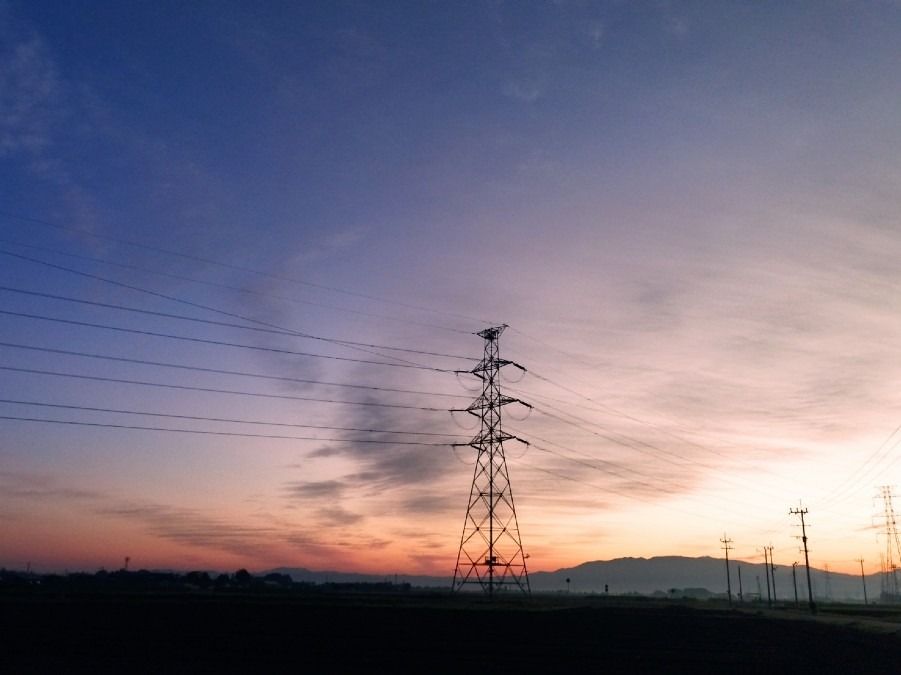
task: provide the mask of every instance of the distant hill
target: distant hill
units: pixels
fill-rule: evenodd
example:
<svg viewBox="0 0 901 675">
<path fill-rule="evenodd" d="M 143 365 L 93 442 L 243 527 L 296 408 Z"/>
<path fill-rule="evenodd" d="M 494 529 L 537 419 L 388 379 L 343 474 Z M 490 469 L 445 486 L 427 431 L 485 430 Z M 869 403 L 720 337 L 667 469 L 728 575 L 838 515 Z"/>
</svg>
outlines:
<svg viewBox="0 0 901 675">
<path fill-rule="evenodd" d="M 670 595 L 671 590 L 704 589 L 714 594 L 726 594 L 727 586 L 725 560 L 708 557 L 694 558 L 675 556 L 647 558 L 622 558 L 606 561 L 594 561 L 550 572 L 529 572 L 531 590 L 541 592 L 603 593 L 606 585 L 610 594 L 620 595 L 630 593 L 649 595 L 657 592 Z M 295 582 L 333 583 L 386 582 L 408 583 L 415 587 L 451 587 L 452 577 L 405 575 L 401 574 L 371 575 L 281 567 L 270 571 L 290 575 Z M 811 579 L 815 599 L 850 600 L 863 601 L 863 586 L 860 576 L 811 569 Z M 764 564 L 730 560 L 732 595 L 737 598 L 740 590 L 746 601 L 757 597 L 758 589 L 764 601 L 768 598 Z M 791 565 L 775 565 L 776 598 L 780 601 L 794 601 L 794 588 Z M 872 574 L 866 578 L 868 598 L 872 601 L 878 600 L 881 585 L 879 574 Z M 798 596 L 803 603 L 808 594 L 805 569 L 802 563 L 796 570 Z"/>
<path fill-rule="evenodd" d="M 607 585 L 611 594 L 637 593 L 648 594 L 659 592 L 668 594 L 673 589 L 706 589 L 716 594 L 727 594 L 727 584 L 725 560 L 708 557 L 695 558 L 668 556 L 649 558 L 623 558 L 607 561 L 588 562 L 573 568 L 566 568 L 552 572 L 538 572 L 530 574 L 530 587 L 536 591 L 567 590 L 566 578 L 570 579 L 569 591 L 602 593 Z M 815 599 L 863 600 L 863 586 L 860 576 L 811 569 L 811 582 Z M 740 591 L 746 600 L 757 597 L 758 590 L 763 599 L 767 599 L 767 579 L 764 564 L 730 560 L 731 593 L 737 598 Z M 775 565 L 775 593 L 778 601 L 793 600 L 795 592 L 791 565 Z M 796 579 L 799 599 L 803 602 L 808 595 L 805 569 L 802 563 L 796 569 Z M 880 591 L 880 575 L 869 575 L 867 579 L 867 595 L 872 600 L 877 599 Z"/>
</svg>

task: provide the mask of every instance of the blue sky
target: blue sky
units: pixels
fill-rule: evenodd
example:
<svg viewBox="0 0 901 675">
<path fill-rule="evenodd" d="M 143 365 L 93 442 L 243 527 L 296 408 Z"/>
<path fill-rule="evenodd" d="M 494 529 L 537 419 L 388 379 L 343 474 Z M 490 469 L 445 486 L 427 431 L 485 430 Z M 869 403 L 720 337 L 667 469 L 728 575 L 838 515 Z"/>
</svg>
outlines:
<svg viewBox="0 0 901 675">
<path fill-rule="evenodd" d="M 0 308 L 2 385 L 0 438 L 0 524 L 7 567 L 114 568 L 128 555 L 136 566 L 263 569 L 283 565 L 379 572 L 452 573 L 472 474 L 472 457 L 447 445 L 473 435 L 467 420 L 446 413 L 474 396 L 472 382 L 445 371 L 471 368 L 483 349 L 478 330 L 506 323 L 500 353 L 530 371 L 509 392 L 536 405 L 528 418 L 512 409 L 505 426 L 533 445 L 508 448 L 511 479 L 532 569 L 547 569 L 620 556 L 718 555 L 724 531 L 747 560 L 772 542 L 778 565 L 798 558 L 793 506 L 810 506 L 812 561 L 852 571 L 861 556 L 874 571 L 887 549 L 880 486 L 897 484 L 899 280 L 901 6 L 894 2 L 756 3 L 719 2 L 61 3 L 0 1 Z"/>
</svg>

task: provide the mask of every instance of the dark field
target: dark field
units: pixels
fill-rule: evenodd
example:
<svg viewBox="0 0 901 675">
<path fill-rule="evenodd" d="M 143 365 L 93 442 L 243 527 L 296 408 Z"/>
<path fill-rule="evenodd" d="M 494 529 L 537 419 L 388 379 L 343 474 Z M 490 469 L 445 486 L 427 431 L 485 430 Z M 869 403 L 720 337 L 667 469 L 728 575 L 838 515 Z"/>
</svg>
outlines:
<svg viewBox="0 0 901 675">
<path fill-rule="evenodd" d="M 0 673 L 329 673 L 333 672 L 584 673 L 638 672 L 801 673 L 901 673 L 901 640 L 896 623 L 857 616 L 823 614 L 815 620 L 787 610 L 762 613 L 714 605 L 549 597 L 494 605 L 481 598 L 424 596 L 320 595 L 259 596 L 251 595 L 55 595 L 26 593 L 0 596 Z"/>
</svg>

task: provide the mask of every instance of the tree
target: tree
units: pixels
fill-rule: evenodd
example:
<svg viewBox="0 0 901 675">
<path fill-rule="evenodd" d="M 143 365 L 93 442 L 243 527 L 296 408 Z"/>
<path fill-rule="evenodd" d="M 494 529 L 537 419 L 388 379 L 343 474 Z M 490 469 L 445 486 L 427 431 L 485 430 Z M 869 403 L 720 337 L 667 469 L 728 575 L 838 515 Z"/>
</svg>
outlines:
<svg viewBox="0 0 901 675">
<path fill-rule="evenodd" d="M 246 569 L 242 568 L 235 572 L 234 577 L 235 584 L 241 587 L 250 587 L 252 580 L 252 576 Z"/>
</svg>

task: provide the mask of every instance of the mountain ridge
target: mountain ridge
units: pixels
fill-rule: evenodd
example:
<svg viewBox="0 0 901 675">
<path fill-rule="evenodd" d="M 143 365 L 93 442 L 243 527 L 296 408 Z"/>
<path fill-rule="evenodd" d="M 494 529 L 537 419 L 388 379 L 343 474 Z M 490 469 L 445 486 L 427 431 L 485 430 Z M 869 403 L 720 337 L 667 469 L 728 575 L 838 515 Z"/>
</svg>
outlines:
<svg viewBox="0 0 901 675">
<path fill-rule="evenodd" d="M 725 595 L 727 591 L 725 559 L 709 557 L 657 556 L 649 558 L 622 557 L 610 560 L 587 561 L 578 565 L 549 572 L 529 572 L 530 588 L 537 592 L 559 592 L 627 594 L 670 594 L 675 591 L 706 589 L 709 593 Z M 348 573 L 333 571 L 315 571 L 304 568 L 279 567 L 265 572 L 288 573 L 295 582 L 328 583 L 404 583 L 416 587 L 451 587 L 453 576 Z M 860 575 L 852 575 L 811 568 L 811 585 L 815 599 L 864 601 L 864 583 Z M 767 589 L 767 577 L 764 564 L 729 559 L 729 573 L 733 598 L 766 599 L 773 591 Z M 777 601 L 794 601 L 796 586 L 799 601 L 805 602 L 808 597 L 806 573 L 803 565 L 798 565 L 793 576 L 792 565 L 776 565 L 773 575 Z M 880 574 L 866 575 L 866 592 L 869 599 L 878 599 L 881 583 Z"/>
</svg>

